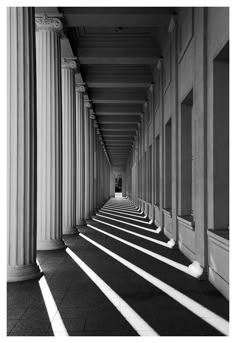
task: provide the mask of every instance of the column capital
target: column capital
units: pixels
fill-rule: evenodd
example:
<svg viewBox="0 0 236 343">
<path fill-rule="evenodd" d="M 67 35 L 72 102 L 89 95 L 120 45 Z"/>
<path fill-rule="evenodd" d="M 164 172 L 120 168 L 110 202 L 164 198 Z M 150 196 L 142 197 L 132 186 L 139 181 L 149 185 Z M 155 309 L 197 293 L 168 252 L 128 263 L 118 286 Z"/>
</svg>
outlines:
<svg viewBox="0 0 236 343">
<path fill-rule="evenodd" d="M 85 86 L 82 84 L 76 84 L 75 90 L 78 92 L 83 93 L 85 92 Z"/>
<path fill-rule="evenodd" d="M 156 65 L 157 70 L 160 71 L 161 71 L 163 63 L 163 57 L 161 56 L 158 60 L 157 64 Z"/>
<path fill-rule="evenodd" d="M 148 89 L 149 92 L 153 92 L 154 84 L 155 83 L 151 83 Z M 149 97 L 151 96 L 150 94 Z"/>
<path fill-rule="evenodd" d="M 89 99 L 84 99 L 84 106 L 87 108 L 91 108 L 91 103 Z"/>
<path fill-rule="evenodd" d="M 172 32 L 175 27 L 176 27 L 177 21 L 177 13 L 173 13 L 171 17 L 170 22 L 168 28 L 168 33 Z"/>
<path fill-rule="evenodd" d="M 89 118 L 93 120 L 95 120 L 96 119 L 94 111 L 92 108 L 90 108 L 89 113 Z"/>
<path fill-rule="evenodd" d="M 61 62 L 61 67 L 64 69 L 76 69 L 77 65 L 76 60 L 76 58 L 72 57 L 74 58 L 66 58 L 62 57 Z"/>
<path fill-rule="evenodd" d="M 55 15 L 49 15 L 45 13 L 44 14 L 38 15 L 35 16 L 36 30 L 46 30 L 50 31 L 61 32 L 63 28 L 63 24 L 61 19 L 59 19 L 63 16 L 59 14 Z"/>
</svg>

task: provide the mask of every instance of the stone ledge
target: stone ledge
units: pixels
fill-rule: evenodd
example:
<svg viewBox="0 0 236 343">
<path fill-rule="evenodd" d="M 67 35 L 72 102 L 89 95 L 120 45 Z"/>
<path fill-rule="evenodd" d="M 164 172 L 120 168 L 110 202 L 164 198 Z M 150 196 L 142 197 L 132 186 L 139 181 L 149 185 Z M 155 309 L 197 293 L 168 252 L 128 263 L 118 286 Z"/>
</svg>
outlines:
<svg viewBox="0 0 236 343">
<path fill-rule="evenodd" d="M 187 219 L 182 216 L 177 216 L 178 221 L 182 223 L 185 227 L 193 231 L 195 230 L 195 222 L 193 221 L 191 221 Z"/>
<path fill-rule="evenodd" d="M 171 219 L 172 217 L 171 209 L 169 209 L 163 208 L 162 210 L 164 214 L 170 217 Z"/>
<path fill-rule="evenodd" d="M 207 232 L 208 237 L 212 238 L 213 240 L 218 242 L 220 245 L 227 246 L 229 249 L 229 229 L 218 229 L 214 230 L 212 229 L 208 229 Z"/>
</svg>

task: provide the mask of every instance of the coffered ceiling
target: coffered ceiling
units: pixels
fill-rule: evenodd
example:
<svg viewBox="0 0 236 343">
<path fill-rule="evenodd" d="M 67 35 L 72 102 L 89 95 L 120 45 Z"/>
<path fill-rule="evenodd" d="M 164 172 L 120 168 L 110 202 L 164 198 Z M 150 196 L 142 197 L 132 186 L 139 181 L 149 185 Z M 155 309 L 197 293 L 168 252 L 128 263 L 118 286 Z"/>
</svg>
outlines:
<svg viewBox="0 0 236 343">
<path fill-rule="evenodd" d="M 129 7 L 124 8 L 120 7 L 105 8 L 99 7 L 59 7 L 59 12 L 63 13 L 66 27 L 66 34 L 69 40 L 74 54 L 78 60 L 82 77 L 87 87 L 87 91 L 93 107 L 110 161 L 113 166 L 121 166 L 125 165 L 130 150 L 134 141 L 140 119 L 147 96 L 147 90 L 152 82 L 152 73 L 158 59 L 162 54 L 162 48 L 166 38 L 169 24 L 174 8 L 154 7 L 141 8 Z"/>
</svg>

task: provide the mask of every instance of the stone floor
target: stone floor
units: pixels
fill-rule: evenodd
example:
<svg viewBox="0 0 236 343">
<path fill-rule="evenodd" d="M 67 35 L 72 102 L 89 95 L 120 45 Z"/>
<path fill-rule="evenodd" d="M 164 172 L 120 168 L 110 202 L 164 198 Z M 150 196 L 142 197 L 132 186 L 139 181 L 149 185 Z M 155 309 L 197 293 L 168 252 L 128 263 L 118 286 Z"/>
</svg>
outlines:
<svg viewBox="0 0 236 343">
<path fill-rule="evenodd" d="M 228 301 L 207 281 L 201 281 L 186 272 L 190 263 L 184 255 L 177 249 L 172 249 L 167 245 L 168 240 L 162 233 L 158 234 L 153 226 L 137 211 L 129 200 L 120 198 L 110 200 L 86 227 L 81 227 L 78 235 L 64 237 L 68 249 L 58 251 L 44 251 L 38 252 L 38 261 L 45 276 L 39 280 L 11 283 L 7 287 L 8 298 L 7 315 L 7 335 L 12 336 L 132 336 L 144 335 L 185 336 L 217 336 L 227 334 L 229 311 Z M 156 253 L 156 258 L 147 254 L 147 252 Z M 137 246 L 142 248 L 147 250 L 137 250 Z M 183 270 L 179 270 L 179 265 Z M 95 230 L 99 229 L 105 232 Z"/>
</svg>

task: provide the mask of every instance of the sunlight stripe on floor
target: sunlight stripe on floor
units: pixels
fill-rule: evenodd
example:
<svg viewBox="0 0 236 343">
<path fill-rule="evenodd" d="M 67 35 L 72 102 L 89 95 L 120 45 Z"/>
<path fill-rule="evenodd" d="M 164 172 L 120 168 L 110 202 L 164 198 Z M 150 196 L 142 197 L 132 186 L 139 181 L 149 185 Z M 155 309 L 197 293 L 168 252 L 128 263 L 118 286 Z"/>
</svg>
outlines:
<svg viewBox="0 0 236 343">
<path fill-rule="evenodd" d="M 106 214 L 109 214 L 117 217 L 122 218 L 128 219 L 133 221 L 141 223 L 147 224 L 149 223 L 143 220 L 140 220 L 132 218 L 127 217 L 112 213 L 106 212 L 106 210 L 102 210 L 104 209 L 98 211 Z"/>
<path fill-rule="evenodd" d="M 87 224 L 87 226 L 108 236 L 127 245 L 148 255 L 154 258 L 171 266 L 177 269 L 194 277 L 197 277 L 197 275 L 189 269 L 189 267 L 174 261 L 159 254 L 153 252 L 149 250 L 138 245 L 132 243 L 128 241 L 109 233 L 98 228 L 90 224 Z"/>
<path fill-rule="evenodd" d="M 140 234 L 137 233 L 123 228 L 119 227 L 109 223 L 105 222 L 94 217 L 93 216 L 93 220 L 101 223 L 114 228 L 128 233 L 141 238 L 163 246 L 168 248 L 172 248 L 168 245 L 168 243 L 163 242 L 159 240 L 153 238 Z"/>
<path fill-rule="evenodd" d="M 109 212 L 113 213 L 113 212 L 125 215 L 134 217 L 139 218 L 145 219 L 144 218 L 141 214 L 139 215 L 131 214 L 124 211 L 122 212 L 114 209 L 114 210 L 109 209 L 105 208 L 106 211 Z"/>
<path fill-rule="evenodd" d="M 210 310 L 209 310 L 203 306 L 182 293 L 171 286 L 160 280 L 144 270 L 123 258 L 91 239 L 84 235 L 80 233 L 79 235 L 92 244 L 100 249 L 131 270 L 159 289 L 193 313 L 206 322 L 225 335 L 229 335 L 229 322 L 224 319 Z"/>
<path fill-rule="evenodd" d="M 154 229 L 150 229 L 143 227 L 142 226 L 131 223 L 129 223 L 125 221 L 120 220 L 110 217 L 102 215 L 98 213 L 95 214 L 98 216 L 103 217 L 108 219 L 111 220 L 122 223 L 126 224 L 126 225 L 135 227 L 146 231 L 151 232 L 155 234 L 157 234 L 156 230 Z"/>
<path fill-rule="evenodd" d="M 137 211 L 133 212 L 135 211 L 130 211 L 123 209 L 119 209 L 112 207 L 103 206 L 101 209 L 113 211 L 123 211 L 121 212 L 127 214 L 131 215 L 140 216 L 144 216 L 140 213 L 142 212 Z"/>
<path fill-rule="evenodd" d="M 118 209 L 128 212 L 132 213 L 136 214 L 134 213 L 139 213 L 139 210 L 132 209 L 128 209 L 127 207 L 110 206 L 111 205 L 107 206 L 109 205 L 105 205 L 102 207 L 108 207 L 114 209 Z"/>
<path fill-rule="evenodd" d="M 126 209 L 136 212 L 139 210 L 135 208 L 134 207 L 125 205 L 121 206 L 120 205 L 118 206 L 115 204 L 109 203 L 109 204 L 107 203 L 102 206 L 107 206 L 119 209 L 123 209 L 126 210 Z"/>
<path fill-rule="evenodd" d="M 51 325 L 54 335 L 55 336 L 69 336 L 67 330 L 61 317 L 54 299 L 47 282 L 45 276 L 42 276 L 40 280 L 39 279 L 39 284 L 42 295 Z M 55 323 L 53 319 L 57 313 L 57 318 Z"/>
<path fill-rule="evenodd" d="M 158 333 L 149 326 L 149 324 L 140 317 L 118 294 L 104 281 L 85 263 L 69 248 L 67 246 L 66 250 L 65 250 L 68 254 L 77 264 L 87 275 L 96 285 L 108 299 L 116 308 L 120 313 L 133 328 L 140 336 L 158 336 Z"/>
</svg>

